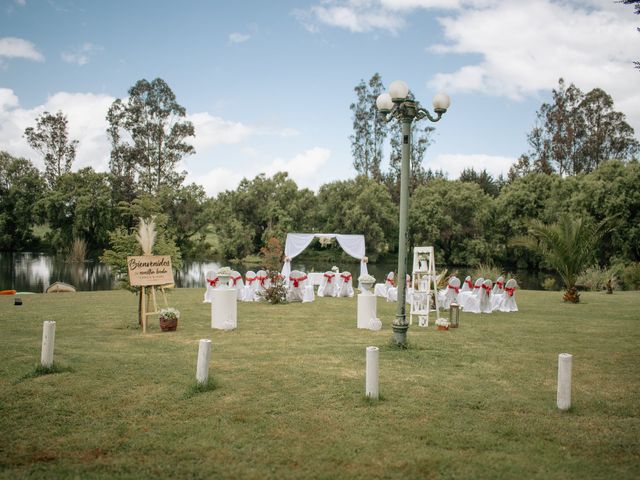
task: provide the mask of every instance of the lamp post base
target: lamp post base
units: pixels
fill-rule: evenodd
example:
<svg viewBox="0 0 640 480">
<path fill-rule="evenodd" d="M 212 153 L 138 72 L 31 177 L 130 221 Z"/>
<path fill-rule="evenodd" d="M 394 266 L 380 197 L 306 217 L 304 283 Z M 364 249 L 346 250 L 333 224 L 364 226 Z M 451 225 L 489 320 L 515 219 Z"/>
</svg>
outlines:
<svg viewBox="0 0 640 480">
<path fill-rule="evenodd" d="M 408 324 L 399 325 L 394 323 L 392 326 L 393 334 L 393 338 L 397 346 L 404 347 L 407 345 L 407 333 L 409 326 Z"/>
</svg>

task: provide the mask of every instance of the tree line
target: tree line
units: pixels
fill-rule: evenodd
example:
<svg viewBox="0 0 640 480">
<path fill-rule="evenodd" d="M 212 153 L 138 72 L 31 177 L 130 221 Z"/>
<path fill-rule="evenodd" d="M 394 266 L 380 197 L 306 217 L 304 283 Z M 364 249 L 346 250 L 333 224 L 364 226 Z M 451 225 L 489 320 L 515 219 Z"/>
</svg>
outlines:
<svg viewBox="0 0 640 480">
<path fill-rule="evenodd" d="M 175 170 L 180 159 L 195 152 L 190 140 L 196 132 L 169 86 L 161 79 L 137 81 L 126 100 L 116 99 L 107 113 L 107 135 L 112 145 L 108 172 L 96 172 L 90 167 L 72 171 L 77 141 L 68 138 L 66 116 L 61 112 L 44 114 L 25 133 L 28 142 L 44 161 L 44 172 L 37 169 L 30 160 L 0 152 L 0 251 L 47 250 L 64 251 L 76 239 L 82 239 L 95 254 L 132 244 L 132 233 L 139 217 L 154 217 L 163 236 L 159 244 L 176 256 L 215 255 L 240 259 L 259 252 L 273 237 L 282 244 L 288 231 L 364 233 L 372 262 L 397 250 L 400 137 L 393 127 L 381 122 L 375 108 L 375 99 L 384 86 L 378 73 L 355 87 L 356 101 L 351 105 L 353 128 L 350 138 L 356 178 L 323 184 L 317 193 L 299 187 L 285 172 L 242 180 L 238 186 L 209 199 L 200 185 L 184 184 L 185 173 Z M 615 111 L 611 97 L 599 88 L 585 93 L 561 80 L 549 103 L 544 103 L 536 114 L 536 122 L 528 136 L 530 151 L 519 158 L 506 177 L 493 178 L 488 172 L 466 169 L 457 180 L 424 168 L 424 155 L 432 141 L 433 127 L 413 131 L 409 239 L 411 245 L 435 245 L 442 263 L 471 266 L 481 262 L 539 268 L 543 257 L 510 241 L 526 232 L 532 219 L 550 224 L 566 214 L 594 223 L 613 217 L 615 228 L 598 247 L 597 258 L 600 264 L 640 262 L 640 165 L 636 159 L 640 147 L 622 113 Z"/>
</svg>

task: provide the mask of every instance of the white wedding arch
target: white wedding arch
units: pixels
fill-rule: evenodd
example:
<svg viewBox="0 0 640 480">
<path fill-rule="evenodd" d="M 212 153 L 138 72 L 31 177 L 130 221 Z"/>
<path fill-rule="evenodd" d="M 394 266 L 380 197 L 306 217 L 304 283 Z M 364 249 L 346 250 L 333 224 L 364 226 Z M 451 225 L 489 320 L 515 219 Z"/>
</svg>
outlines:
<svg viewBox="0 0 640 480">
<path fill-rule="evenodd" d="M 281 272 L 286 282 L 288 282 L 291 271 L 291 260 L 304 251 L 315 238 L 335 238 L 343 250 L 349 255 L 360 260 L 360 276 L 368 273 L 367 266 L 367 260 L 365 256 L 365 242 L 364 235 L 349 234 L 319 233 L 312 234 L 300 233 L 287 233 L 284 253 L 285 259 Z"/>
</svg>

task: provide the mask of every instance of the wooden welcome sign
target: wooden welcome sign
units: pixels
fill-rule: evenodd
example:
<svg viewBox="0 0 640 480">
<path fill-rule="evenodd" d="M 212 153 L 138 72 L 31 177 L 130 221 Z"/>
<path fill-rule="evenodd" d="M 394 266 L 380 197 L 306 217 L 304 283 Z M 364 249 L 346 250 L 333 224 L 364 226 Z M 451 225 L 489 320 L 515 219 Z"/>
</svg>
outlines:
<svg viewBox="0 0 640 480">
<path fill-rule="evenodd" d="M 173 277 L 173 273 L 170 256 L 156 256 L 146 255 L 144 256 L 127 256 L 127 263 L 130 286 L 141 286 L 141 315 L 143 332 L 146 332 L 146 316 L 159 313 L 156 300 L 155 287 L 174 283 Z M 154 307 L 154 312 L 146 312 L 145 287 L 150 286 L 150 291 Z M 166 297 L 164 297 L 164 289 L 161 287 L 165 303 L 167 304 Z"/>
</svg>

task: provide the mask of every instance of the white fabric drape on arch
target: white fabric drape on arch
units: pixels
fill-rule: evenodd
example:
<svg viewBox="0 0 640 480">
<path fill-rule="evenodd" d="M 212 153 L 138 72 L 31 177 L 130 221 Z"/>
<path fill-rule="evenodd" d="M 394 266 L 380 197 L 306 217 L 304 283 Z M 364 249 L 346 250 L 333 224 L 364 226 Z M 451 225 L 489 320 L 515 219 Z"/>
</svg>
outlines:
<svg viewBox="0 0 640 480">
<path fill-rule="evenodd" d="M 367 266 L 364 259 L 365 255 L 365 242 L 364 235 L 334 234 L 327 234 L 321 233 L 315 234 L 293 233 L 289 233 L 286 238 L 284 254 L 285 254 L 285 261 L 281 273 L 284 277 L 287 283 L 291 272 L 291 259 L 297 256 L 305 250 L 314 238 L 335 238 L 343 250 L 349 255 L 360 260 L 360 275 L 368 274 Z"/>
</svg>

